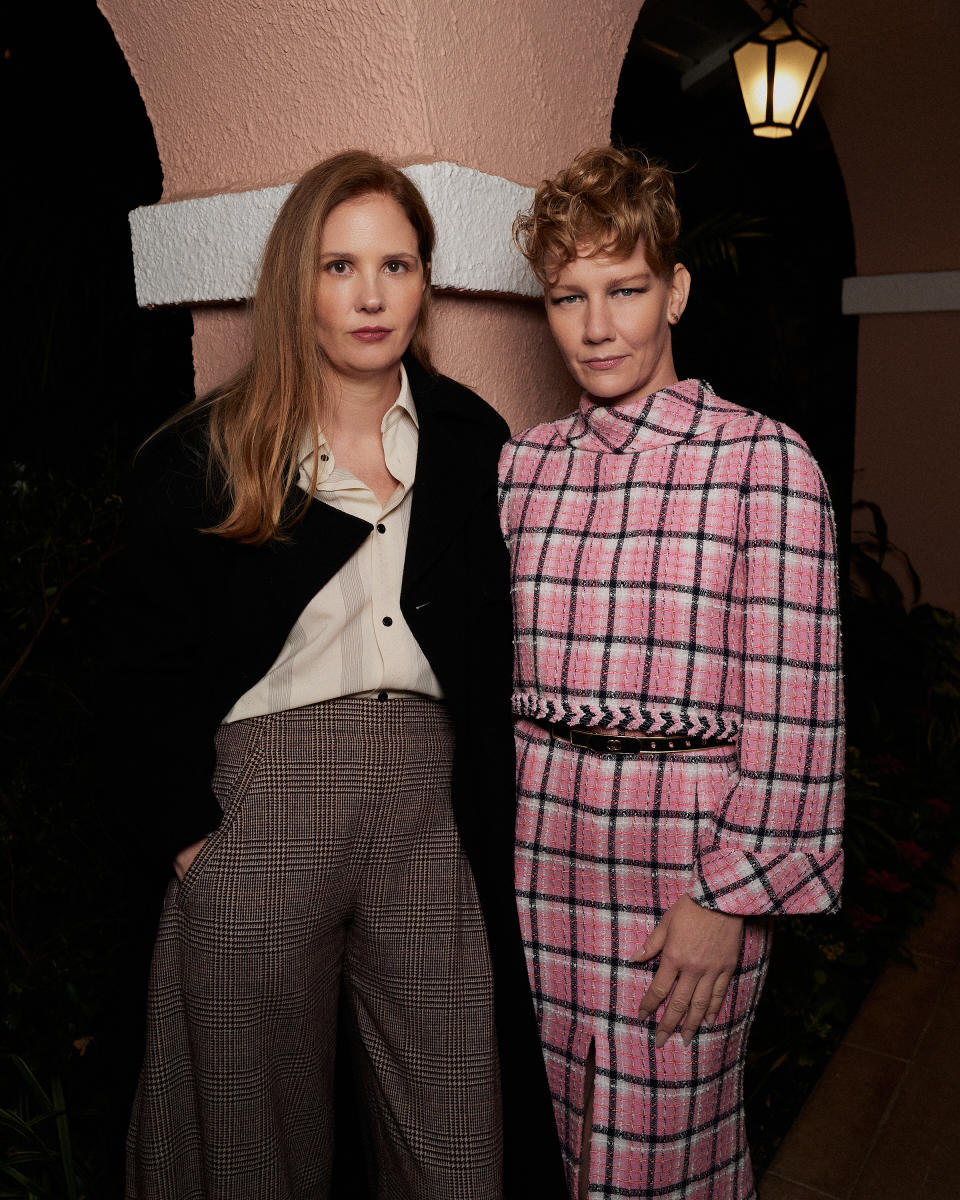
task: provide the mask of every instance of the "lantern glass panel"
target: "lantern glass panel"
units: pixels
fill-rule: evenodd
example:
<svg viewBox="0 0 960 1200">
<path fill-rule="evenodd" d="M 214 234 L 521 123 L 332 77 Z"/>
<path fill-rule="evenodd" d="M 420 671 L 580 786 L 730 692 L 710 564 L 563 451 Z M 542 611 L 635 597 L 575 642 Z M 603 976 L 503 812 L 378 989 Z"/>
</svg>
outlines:
<svg viewBox="0 0 960 1200">
<path fill-rule="evenodd" d="M 808 77 L 813 68 L 817 55 L 817 49 L 797 39 L 779 44 L 776 48 L 776 61 L 774 81 L 773 118 L 776 123 L 790 125 L 793 121 L 802 98 Z"/>
<path fill-rule="evenodd" d="M 765 120 L 767 100 L 767 46 L 755 42 L 748 42 L 735 51 L 733 56 L 750 125 L 757 125 Z"/>
<path fill-rule="evenodd" d="M 816 67 L 814 76 L 809 87 L 806 98 L 801 109 L 797 115 L 795 124 L 798 129 L 809 108 L 817 88 L 826 68 L 828 56 L 827 50 L 824 50 Z"/>
</svg>

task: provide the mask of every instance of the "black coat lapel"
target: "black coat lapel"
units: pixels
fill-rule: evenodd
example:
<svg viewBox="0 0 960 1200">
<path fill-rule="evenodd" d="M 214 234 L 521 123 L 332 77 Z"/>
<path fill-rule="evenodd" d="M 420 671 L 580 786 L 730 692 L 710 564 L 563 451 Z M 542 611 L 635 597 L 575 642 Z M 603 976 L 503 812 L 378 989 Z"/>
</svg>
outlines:
<svg viewBox="0 0 960 1200">
<path fill-rule="evenodd" d="M 406 593 L 445 550 L 462 526 L 464 515 L 475 501 L 478 492 L 495 482 L 481 471 L 472 421 L 464 418 L 458 402 L 457 387 L 442 377 L 432 375 L 409 355 L 404 360 L 418 417 L 419 431 L 417 461 L 402 590 Z"/>
<path fill-rule="evenodd" d="M 372 530 L 373 526 L 360 518 L 313 498 L 303 519 L 292 531 L 292 546 L 296 548 L 295 556 L 302 561 L 315 560 L 323 576 L 321 587 L 337 572 L 359 547 Z"/>
<path fill-rule="evenodd" d="M 372 532 L 372 527 L 368 522 L 313 498 L 302 520 L 291 528 L 288 541 L 274 547 L 268 546 L 261 548 L 271 559 L 271 569 L 263 575 L 269 575 L 273 602 L 284 610 L 285 619 L 291 610 L 296 618 L 313 597 L 340 569 Z"/>
<path fill-rule="evenodd" d="M 313 499 L 303 519 L 291 528 L 288 540 L 256 547 L 224 542 L 219 548 L 225 559 L 219 575 L 223 592 L 221 622 L 225 654 L 238 645 L 245 646 L 245 669 L 241 691 L 261 677 L 275 659 L 294 624 L 313 597 L 329 581 L 372 532 L 371 524 Z"/>
</svg>

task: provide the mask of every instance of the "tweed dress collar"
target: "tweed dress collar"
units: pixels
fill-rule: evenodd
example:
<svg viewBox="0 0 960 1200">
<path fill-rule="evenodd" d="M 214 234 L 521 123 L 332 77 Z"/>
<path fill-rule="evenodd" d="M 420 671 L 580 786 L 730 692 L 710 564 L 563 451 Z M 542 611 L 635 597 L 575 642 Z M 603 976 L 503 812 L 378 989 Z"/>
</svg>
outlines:
<svg viewBox="0 0 960 1200">
<path fill-rule="evenodd" d="M 699 436 L 724 424 L 733 417 L 746 415 L 747 410 L 719 398 L 706 381 L 687 379 L 621 406 L 598 406 L 585 392 L 581 397 L 578 411 L 573 415 L 566 437 L 567 442 L 576 449 L 616 453 L 635 453 Z"/>
</svg>

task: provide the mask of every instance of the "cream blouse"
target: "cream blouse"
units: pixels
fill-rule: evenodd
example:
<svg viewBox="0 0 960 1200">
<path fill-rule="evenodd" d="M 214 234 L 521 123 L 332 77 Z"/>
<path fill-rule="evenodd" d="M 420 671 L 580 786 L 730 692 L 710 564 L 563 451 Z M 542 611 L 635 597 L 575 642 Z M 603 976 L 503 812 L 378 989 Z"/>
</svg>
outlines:
<svg viewBox="0 0 960 1200">
<path fill-rule="evenodd" d="M 333 453 L 321 431 L 319 438 L 320 463 L 315 498 L 369 522 L 375 529 L 355 553 L 312 599 L 296 622 L 278 656 L 264 677 L 239 698 L 223 720 L 229 722 L 339 697 L 353 696 L 386 698 L 411 692 L 442 700 L 443 690 L 400 611 L 400 596 L 418 448 L 418 420 L 406 373 L 401 365 L 400 396 L 383 417 L 381 428 L 386 466 L 399 485 L 383 507 L 371 490 L 350 472 L 336 466 Z M 314 455 L 312 440 L 304 443 L 298 483 L 305 491 L 310 485 Z"/>
</svg>

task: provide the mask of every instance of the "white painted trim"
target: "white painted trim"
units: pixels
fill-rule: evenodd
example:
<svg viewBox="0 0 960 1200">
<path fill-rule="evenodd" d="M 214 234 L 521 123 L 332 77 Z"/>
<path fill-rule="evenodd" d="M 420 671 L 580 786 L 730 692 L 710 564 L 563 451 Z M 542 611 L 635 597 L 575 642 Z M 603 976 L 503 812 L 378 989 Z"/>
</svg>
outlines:
<svg viewBox="0 0 960 1200">
<path fill-rule="evenodd" d="M 292 185 L 186 200 L 135 209 L 129 214 L 138 304 L 142 306 L 170 305 L 243 300 L 253 295 L 258 261 L 267 235 Z M 539 297 L 541 288 L 511 240 L 511 226 L 516 213 L 530 205 L 534 190 L 501 178 L 451 163 L 440 162 L 403 168 L 423 193 L 436 223 L 437 239 L 431 276 L 435 288 Z"/>
<path fill-rule="evenodd" d="M 843 280 L 842 309 L 844 314 L 855 315 L 950 311 L 960 310 L 960 270 L 850 277 Z"/>
</svg>

